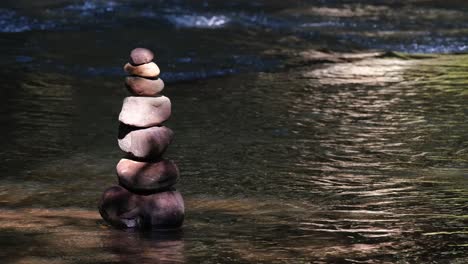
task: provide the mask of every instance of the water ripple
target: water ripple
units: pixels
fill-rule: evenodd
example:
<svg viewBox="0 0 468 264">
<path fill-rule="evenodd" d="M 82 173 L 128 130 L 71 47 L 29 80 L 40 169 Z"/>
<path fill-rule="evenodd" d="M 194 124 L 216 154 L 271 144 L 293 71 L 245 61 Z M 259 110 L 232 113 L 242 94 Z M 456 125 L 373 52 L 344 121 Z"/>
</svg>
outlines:
<svg viewBox="0 0 468 264">
<path fill-rule="evenodd" d="M 166 15 L 166 17 L 170 22 L 179 27 L 196 28 L 219 28 L 223 27 L 229 23 L 232 20 L 226 16 L 222 15 L 204 15 L 206 16 L 200 15 Z"/>
</svg>

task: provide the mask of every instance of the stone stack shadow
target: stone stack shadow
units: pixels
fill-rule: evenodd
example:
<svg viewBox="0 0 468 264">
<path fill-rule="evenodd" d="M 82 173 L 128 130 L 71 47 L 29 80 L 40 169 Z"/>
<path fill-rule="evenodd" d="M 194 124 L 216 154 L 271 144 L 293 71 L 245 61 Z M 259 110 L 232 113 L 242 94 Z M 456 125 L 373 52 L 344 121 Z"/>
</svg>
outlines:
<svg viewBox="0 0 468 264">
<path fill-rule="evenodd" d="M 118 146 L 127 155 L 119 161 L 116 168 L 119 185 L 108 188 L 103 194 L 99 204 L 99 212 L 105 221 L 118 228 L 134 228 L 169 229 L 178 228 L 182 225 L 184 218 L 184 203 L 181 194 L 173 187 L 179 179 L 179 170 L 175 163 L 162 157 L 173 138 L 174 134 L 172 130 L 162 125 L 171 116 L 171 101 L 167 97 L 160 95 L 165 83 L 158 77 L 160 73 L 159 67 L 153 62 L 154 55 L 149 49 L 137 48 L 130 53 L 130 62 L 125 65 L 124 70 L 130 75 L 125 78 L 125 84 L 128 90 L 132 95 L 124 99 L 122 109 L 119 116 Z"/>
</svg>

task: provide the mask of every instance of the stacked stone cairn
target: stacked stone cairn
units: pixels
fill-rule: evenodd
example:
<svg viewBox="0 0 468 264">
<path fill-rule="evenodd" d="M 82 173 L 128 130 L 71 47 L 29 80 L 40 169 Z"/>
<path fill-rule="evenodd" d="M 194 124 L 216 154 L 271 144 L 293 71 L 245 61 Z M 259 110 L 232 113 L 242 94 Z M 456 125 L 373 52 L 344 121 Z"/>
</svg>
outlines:
<svg viewBox="0 0 468 264">
<path fill-rule="evenodd" d="M 130 75 L 126 77 L 125 84 L 132 96 L 126 97 L 123 102 L 123 106 L 119 116 L 120 125 L 118 139 L 118 145 L 127 155 L 118 162 L 116 168 L 119 185 L 108 188 L 103 194 L 99 206 L 99 211 L 104 220 L 116 228 L 159 229 L 169 229 L 178 228 L 182 225 L 184 218 L 184 204 L 181 194 L 172 187 L 179 180 L 179 170 L 174 162 L 161 157 L 172 140 L 174 132 L 161 124 L 171 116 L 171 101 L 166 97 L 159 94 L 164 88 L 164 82 L 159 78 L 160 70 L 153 61 L 154 55 L 149 49 L 137 48 L 130 53 L 130 62 L 124 66 L 124 70 Z"/>
</svg>

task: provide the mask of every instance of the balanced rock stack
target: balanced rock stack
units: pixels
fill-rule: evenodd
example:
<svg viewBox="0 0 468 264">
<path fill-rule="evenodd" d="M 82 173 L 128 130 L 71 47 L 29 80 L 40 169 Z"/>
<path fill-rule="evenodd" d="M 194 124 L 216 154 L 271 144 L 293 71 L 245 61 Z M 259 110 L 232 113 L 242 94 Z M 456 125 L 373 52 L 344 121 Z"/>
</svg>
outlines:
<svg viewBox="0 0 468 264">
<path fill-rule="evenodd" d="M 125 84 L 132 96 L 125 97 L 119 119 L 120 123 L 118 139 L 119 148 L 128 155 L 119 161 L 116 167 L 119 185 L 109 188 L 103 193 L 99 206 L 99 211 L 104 220 L 117 228 L 144 228 L 167 229 L 180 227 L 184 219 L 184 204 L 181 194 L 172 187 L 179 180 L 179 170 L 174 162 L 161 158 L 174 136 L 172 130 L 161 124 L 171 116 L 171 101 L 166 97 L 159 94 L 164 88 L 164 82 L 158 78 L 160 71 L 157 65 L 153 62 L 154 55 L 149 49 L 137 48 L 130 53 L 130 62 L 124 66 L 124 70 L 130 75 L 126 77 Z"/>
</svg>

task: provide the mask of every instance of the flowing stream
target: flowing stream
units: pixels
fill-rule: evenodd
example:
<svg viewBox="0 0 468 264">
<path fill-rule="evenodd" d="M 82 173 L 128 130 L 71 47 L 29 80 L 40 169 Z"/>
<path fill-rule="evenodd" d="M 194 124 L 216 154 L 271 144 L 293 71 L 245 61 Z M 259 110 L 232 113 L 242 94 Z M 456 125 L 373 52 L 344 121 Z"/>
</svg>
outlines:
<svg viewBox="0 0 468 264">
<path fill-rule="evenodd" d="M 0 121 L 2 128 L 0 139 L 0 263 L 468 263 L 468 55 L 460 54 L 468 51 L 468 7 L 464 1 L 342 1 L 335 0 L 307 1 L 137 1 L 5 0 L 0 5 L 0 66 L 1 88 Z M 182 180 L 176 185 L 186 200 L 186 219 L 183 229 L 176 232 L 135 232 L 113 230 L 101 220 L 96 207 L 103 189 L 117 183 L 115 166 L 122 155 L 117 145 L 118 116 L 123 98 L 128 95 L 123 83 L 123 66 L 131 49 L 138 46 L 154 49 L 166 86 L 164 92 L 172 101 L 173 115 L 166 125 L 175 132 L 175 140 L 165 155 L 179 165 Z"/>
</svg>

